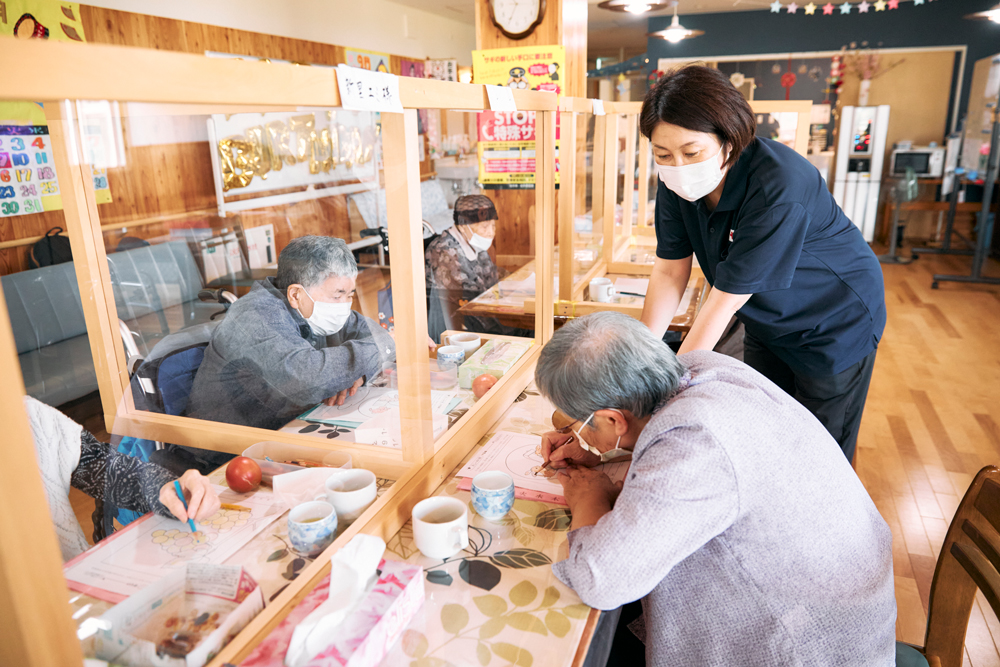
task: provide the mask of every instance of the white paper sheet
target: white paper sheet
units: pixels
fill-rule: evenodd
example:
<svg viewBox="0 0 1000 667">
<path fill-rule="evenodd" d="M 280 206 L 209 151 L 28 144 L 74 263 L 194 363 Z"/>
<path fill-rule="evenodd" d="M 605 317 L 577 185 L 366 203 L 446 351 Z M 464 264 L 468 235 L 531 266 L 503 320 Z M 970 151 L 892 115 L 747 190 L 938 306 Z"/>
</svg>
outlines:
<svg viewBox="0 0 1000 667">
<path fill-rule="evenodd" d="M 361 387 L 353 397 L 349 397 L 342 406 L 328 406 L 321 404 L 298 417 L 307 421 L 329 423 L 346 423 L 357 427 L 376 418 L 399 423 L 399 390 L 374 387 Z M 431 390 L 432 411 L 436 414 L 447 414 L 450 405 L 458 393 Z"/>
<path fill-rule="evenodd" d="M 101 599 L 116 602 L 159 580 L 164 574 L 189 562 L 221 564 L 284 512 L 285 505 L 271 493 L 258 492 L 248 496 L 237 494 L 222 486 L 213 485 L 222 502 L 248 507 L 250 512 L 220 509 L 215 515 L 195 524 L 201 536 L 193 538 L 187 523 L 156 515 L 150 515 L 130 525 L 86 552 L 64 568 L 64 574 L 71 587 L 78 590 L 80 585 L 86 587 L 85 592 Z"/>
<path fill-rule="evenodd" d="M 632 278 L 618 277 L 614 284 L 618 292 L 628 292 L 632 294 L 639 294 L 645 297 L 648 289 L 649 282 L 649 278 Z"/>
<path fill-rule="evenodd" d="M 495 434 L 482 448 L 457 474 L 461 477 L 473 477 L 481 472 L 492 471 L 500 471 L 509 474 L 517 487 L 547 493 L 561 497 L 563 493 L 562 485 L 541 474 L 543 466 L 543 460 L 540 454 L 541 436 L 512 432 L 500 431 Z M 594 468 L 604 472 L 615 482 L 624 480 L 629 466 L 629 461 L 603 464 Z"/>
</svg>

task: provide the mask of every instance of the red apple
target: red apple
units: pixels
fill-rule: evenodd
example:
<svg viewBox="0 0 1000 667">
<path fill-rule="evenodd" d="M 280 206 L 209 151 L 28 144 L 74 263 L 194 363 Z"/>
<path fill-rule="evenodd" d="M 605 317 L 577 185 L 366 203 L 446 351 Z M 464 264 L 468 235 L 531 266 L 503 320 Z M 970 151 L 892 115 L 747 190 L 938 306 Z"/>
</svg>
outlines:
<svg viewBox="0 0 1000 667">
<path fill-rule="evenodd" d="M 472 389 L 475 396 L 478 399 L 484 395 L 498 382 L 498 378 L 490 374 L 483 374 L 474 379 L 472 385 Z"/>
<path fill-rule="evenodd" d="M 226 480 L 230 489 L 239 493 L 246 493 L 257 489 L 260 484 L 262 475 L 260 466 L 252 459 L 240 456 L 232 460 L 228 465 L 226 469 Z"/>
</svg>

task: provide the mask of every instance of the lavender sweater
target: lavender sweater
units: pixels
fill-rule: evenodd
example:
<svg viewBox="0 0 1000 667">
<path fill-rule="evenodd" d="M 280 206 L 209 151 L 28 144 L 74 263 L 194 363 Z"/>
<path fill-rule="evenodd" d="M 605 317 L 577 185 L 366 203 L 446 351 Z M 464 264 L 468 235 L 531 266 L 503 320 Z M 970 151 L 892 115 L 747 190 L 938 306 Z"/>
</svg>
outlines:
<svg viewBox="0 0 1000 667">
<path fill-rule="evenodd" d="M 625 486 L 612 511 L 594 525 L 569 532 L 569 558 L 552 566 L 556 575 L 590 606 L 608 610 L 642 598 L 646 625 L 647 665 L 730 665 L 751 666 L 838 665 L 893 666 L 895 606 L 890 531 L 834 440 L 808 411 L 764 377 L 742 363 L 711 352 L 693 352 L 679 358 L 690 371 L 690 380 L 656 411 L 639 438 Z"/>
</svg>

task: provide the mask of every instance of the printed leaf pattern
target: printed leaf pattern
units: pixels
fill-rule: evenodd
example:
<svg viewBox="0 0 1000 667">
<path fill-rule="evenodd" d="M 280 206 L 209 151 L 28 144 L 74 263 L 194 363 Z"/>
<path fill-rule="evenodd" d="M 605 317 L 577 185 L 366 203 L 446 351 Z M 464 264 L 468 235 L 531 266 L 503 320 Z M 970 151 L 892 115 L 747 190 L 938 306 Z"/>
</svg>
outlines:
<svg viewBox="0 0 1000 667">
<path fill-rule="evenodd" d="M 515 549 L 503 551 L 499 551 L 495 554 L 490 556 L 490 560 L 495 564 L 502 567 L 516 569 L 521 569 L 545 566 L 552 563 L 551 558 L 541 551 L 526 549 Z"/>
<path fill-rule="evenodd" d="M 402 636 L 402 647 L 405 654 L 410 657 L 415 658 L 421 658 L 426 654 L 428 647 L 428 640 L 423 634 L 415 630 L 407 629 Z"/>
<path fill-rule="evenodd" d="M 549 635 L 544 623 L 530 613 L 524 612 L 514 612 L 507 617 L 507 624 L 512 627 L 518 630 L 535 633 L 543 635 Z"/>
<path fill-rule="evenodd" d="M 562 611 L 568 616 L 579 619 L 586 618 L 590 612 L 590 607 L 584 604 L 580 603 L 578 604 L 570 605 L 563 608 Z"/>
<path fill-rule="evenodd" d="M 479 633 L 480 639 L 489 639 L 500 633 L 506 626 L 506 620 L 503 618 L 491 618 L 480 627 Z"/>
<path fill-rule="evenodd" d="M 519 583 L 512 588 L 509 594 L 509 598 L 514 605 L 521 607 L 531 604 L 537 596 L 537 588 L 529 581 L 526 580 Z"/>
<path fill-rule="evenodd" d="M 536 527 L 547 530 L 564 532 L 569 530 L 572 522 L 572 516 L 569 510 L 564 508 L 557 508 L 544 511 L 538 514 L 535 518 L 533 523 Z"/>
<path fill-rule="evenodd" d="M 426 577 L 429 582 L 446 586 L 450 586 L 453 582 L 453 577 L 444 570 L 434 570 L 427 573 Z"/>
<path fill-rule="evenodd" d="M 571 628 L 570 622 L 565 615 L 557 611 L 551 610 L 545 615 L 545 626 L 556 636 L 561 638 L 567 634 Z"/>
<path fill-rule="evenodd" d="M 276 551 L 269 555 L 266 562 L 270 562 L 284 558 L 289 553 L 287 548 L 283 548 Z"/>
<path fill-rule="evenodd" d="M 476 649 L 477 657 L 480 663 L 483 667 L 487 666 L 491 660 L 492 654 L 488 647 L 483 642 L 479 642 Z"/>
<path fill-rule="evenodd" d="M 546 588 L 540 607 L 544 608 L 549 607 L 556 603 L 560 599 L 561 595 L 558 589 L 553 586 L 550 586 Z"/>
<path fill-rule="evenodd" d="M 525 649 L 507 643 L 497 642 L 492 645 L 493 652 L 499 657 L 519 667 L 531 667 L 533 663 L 533 658 L 531 653 Z"/>
<path fill-rule="evenodd" d="M 484 561 L 474 560 L 464 560 L 459 567 L 459 576 L 467 583 L 487 591 L 492 590 L 500 581 L 502 576 L 500 570 L 492 564 Z M 496 562 L 491 555 L 490 559 Z M 511 567 L 513 566 L 503 565 L 505 567 Z"/>
<path fill-rule="evenodd" d="M 445 604 L 441 610 L 441 619 L 442 625 L 447 632 L 457 635 L 465 628 L 469 621 L 469 613 L 463 606 L 456 604 Z"/>
<path fill-rule="evenodd" d="M 474 596 L 473 601 L 479 610 L 485 615 L 491 618 L 498 617 L 507 612 L 507 602 L 501 597 L 493 595 Z"/>
</svg>

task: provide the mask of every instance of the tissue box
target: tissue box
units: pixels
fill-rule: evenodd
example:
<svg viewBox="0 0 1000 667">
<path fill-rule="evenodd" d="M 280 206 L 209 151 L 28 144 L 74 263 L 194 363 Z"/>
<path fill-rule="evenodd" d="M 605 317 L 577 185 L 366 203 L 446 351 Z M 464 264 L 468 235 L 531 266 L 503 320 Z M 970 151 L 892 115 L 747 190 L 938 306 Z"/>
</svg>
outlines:
<svg viewBox="0 0 1000 667">
<path fill-rule="evenodd" d="M 471 389 L 473 380 L 480 375 L 487 373 L 493 375 L 499 379 L 519 360 L 532 343 L 531 341 L 513 341 L 493 339 L 485 343 L 482 347 L 460 366 L 459 375 L 459 386 L 464 389 Z"/>
<path fill-rule="evenodd" d="M 424 601 L 423 570 L 418 566 L 401 562 L 382 560 L 377 582 L 357 608 L 350 613 L 331 640 L 330 645 L 307 663 L 308 667 L 376 667 L 399 638 Z M 280 625 L 241 663 L 241 667 L 281 667 L 291 639 L 294 627 L 327 599 L 330 579 L 328 575 L 294 608 Z"/>
<path fill-rule="evenodd" d="M 189 563 L 115 606 L 101 617 L 102 629 L 95 635 L 94 646 L 98 658 L 129 667 L 202 667 L 264 608 L 264 601 L 260 587 L 242 567 L 196 563 Z"/>
</svg>

